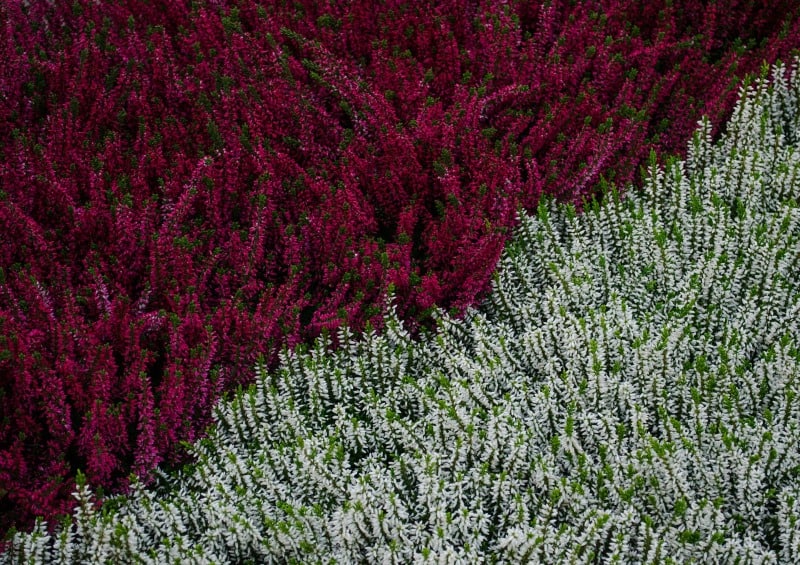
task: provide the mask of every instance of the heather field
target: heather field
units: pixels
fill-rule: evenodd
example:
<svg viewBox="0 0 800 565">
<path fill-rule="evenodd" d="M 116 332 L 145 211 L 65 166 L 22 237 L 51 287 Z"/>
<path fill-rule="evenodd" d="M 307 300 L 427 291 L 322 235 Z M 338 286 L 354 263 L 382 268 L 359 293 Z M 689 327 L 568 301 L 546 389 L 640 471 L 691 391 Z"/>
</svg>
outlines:
<svg viewBox="0 0 800 565">
<path fill-rule="evenodd" d="M 80 475 L 74 517 L 51 533 L 41 521 L 30 535 L 16 534 L 0 563 L 366 563 L 649 563 L 799 563 L 800 557 L 800 209 L 796 198 L 800 171 L 800 71 L 798 58 L 791 73 L 778 64 L 771 78 L 745 88 L 723 135 L 713 143 L 709 121 L 701 122 L 684 160 L 668 159 L 663 169 L 651 158 L 643 187 L 589 206 L 580 216 L 573 207 L 543 199 L 533 215 L 524 214 L 505 248 L 487 300 L 458 319 L 436 309 L 437 331 L 414 339 L 398 318 L 390 297 L 384 329 L 357 335 L 342 326 L 335 352 L 328 337 L 282 355 L 276 371 L 258 363 L 255 383 L 215 407 L 215 426 L 193 447 L 194 463 L 149 485 L 134 484 L 129 495 L 98 499 Z"/>
<path fill-rule="evenodd" d="M 218 401 L 239 398 L 253 382 L 274 370 L 292 373 L 290 358 L 319 340 L 330 355 L 354 344 L 349 335 L 402 332 L 399 349 L 419 347 L 433 357 L 408 374 L 456 370 L 434 355 L 441 323 L 450 326 L 488 300 L 500 335 L 519 340 L 554 299 L 547 286 L 529 281 L 512 308 L 498 306 L 498 262 L 545 201 L 568 205 L 570 222 L 619 194 L 663 185 L 656 165 L 683 159 L 701 116 L 708 116 L 696 146 L 717 157 L 688 156 L 697 184 L 710 183 L 711 166 L 733 171 L 719 186 L 743 246 L 768 241 L 778 257 L 771 273 L 746 264 L 749 287 L 725 271 L 715 281 L 753 300 L 740 308 L 754 317 L 737 320 L 733 301 L 701 324 L 699 351 L 677 361 L 688 374 L 705 373 L 713 348 L 758 342 L 743 353 L 764 392 L 744 418 L 758 428 L 781 410 L 780 463 L 760 470 L 772 494 L 754 502 L 741 493 L 733 507 L 714 507 L 713 486 L 695 497 L 674 477 L 672 490 L 642 494 L 642 501 L 665 493 L 693 519 L 736 521 L 736 538 L 722 537 L 720 555 L 745 556 L 750 523 L 756 555 L 782 560 L 800 543 L 784 530 L 798 528 L 796 456 L 798 427 L 794 395 L 796 344 L 797 249 L 795 183 L 798 82 L 782 67 L 766 95 L 768 68 L 778 61 L 792 62 L 800 47 L 800 9 L 795 1 L 437 1 L 92 1 L 0 0 L 0 410 L 0 533 L 31 530 L 38 516 L 52 526 L 78 504 L 72 494 L 83 482 L 100 498 L 128 491 L 130 483 L 154 484 L 157 467 L 172 473 L 196 461 Z M 689 312 L 699 303 L 691 268 L 647 265 L 660 279 L 635 285 L 606 276 L 599 303 L 564 298 L 566 308 L 615 305 L 613 280 L 642 317 L 656 286 Z M 342 560 L 378 557 L 350 526 L 326 533 L 313 523 L 298 539 Z M 331 387 L 410 395 L 402 373 L 377 363 L 384 385 L 331 363 L 331 373 L 354 381 Z M 270 422 L 278 434 L 289 421 L 319 427 L 340 397 L 331 391 L 325 405 L 284 417 L 277 400 L 247 422 Z M 372 447 L 357 442 L 343 448 L 354 466 L 407 449 L 378 430 Z M 588 359 L 596 353 L 588 336 L 583 351 L 572 342 L 531 347 L 530 375 L 558 361 L 560 346 Z M 763 128 L 730 117 L 744 85 L 759 82 L 762 94 L 750 109 Z M 196 546 L 212 556 L 268 555 L 258 541 L 236 541 L 232 550 L 217 540 Z M 754 175 L 784 179 L 781 190 L 758 199 L 736 194 Z M 307 504 L 332 511 L 345 495 L 328 485 L 309 487 Z M 386 539 L 417 541 L 397 559 L 424 557 L 424 535 L 401 528 Z M 567 256 L 554 245 L 523 268 L 539 274 Z M 552 382 L 551 394 L 564 395 L 558 418 L 590 412 Z M 772 156 L 745 170 L 731 154 L 758 147 Z M 505 533 L 509 556 L 524 555 L 524 523 Z M 649 251 L 680 235 L 683 217 L 674 213 Z M 580 457 L 557 444 L 553 456 L 568 478 Z M 614 512 L 596 528 L 626 529 L 638 518 Z M 740 442 L 725 422 L 703 422 L 726 445 Z M 629 224 L 612 222 L 581 244 L 588 249 Z M 718 239 L 701 230 L 688 248 L 702 256 Z M 655 419 L 676 405 L 638 401 Z M 295 403 L 307 385 L 293 384 L 279 398 Z M 761 354 L 778 358 L 779 369 L 757 369 Z M 353 544 L 326 546 L 323 540 L 346 532 Z M 550 505 L 577 533 L 581 528 L 558 503 Z M 491 554 L 494 542 L 472 542 L 475 555 Z M 395 406 L 403 422 L 419 399 Z M 268 554 L 303 561 L 304 549 Z M 717 529 L 685 529 L 711 541 Z M 654 533 L 667 510 L 650 511 Z M 633 494 L 640 479 L 635 473 L 622 480 Z M 711 449 L 720 466 L 740 464 Z M 530 445 L 564 436 L 541 432 Z M 626 471 L 613 466 L 595 485 Z M 491 368 L 493 361 L 480 355 L 469 363 Z M 572 284 L 591 276 L 567 269 Z M 276 472 L 275 484 L 293 484 L 282 470 Z M 660 383 L 679 390 L 680 374 Z M 288 520 L 287 547 L 299 526 Z M 614 553 L 600 542 L 593 557 Z M 663 456 L 661 443 L 642 457 Z M 621 411 L 618 424 L 638 425 Z M 771 523 L 764 507 L 783 513 Z M 648 440 L 643 430 L 626 445 Z M 724 334 L 726 316 L 738 321 Z M 659 435 L 675 427 L 667 417 Z M 522 392 L 496 384 L 514 398 Z M 664 203 L 651 214 L 670 214 Z M 543 545 L 542 556 L 561 555 Z"/>
</svg>

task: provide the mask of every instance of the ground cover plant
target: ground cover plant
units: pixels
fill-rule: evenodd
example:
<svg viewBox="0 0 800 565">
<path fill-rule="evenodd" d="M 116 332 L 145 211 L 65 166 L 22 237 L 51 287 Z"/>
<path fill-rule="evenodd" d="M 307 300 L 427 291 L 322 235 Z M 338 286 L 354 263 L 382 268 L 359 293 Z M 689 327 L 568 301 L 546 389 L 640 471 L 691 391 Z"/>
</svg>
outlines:
<svg viewBox="0 0 800 565">
<path fill-rule="evenodd" d="M 259 353 L 273 369 L 281 348 L 309 342 L 326 330 L 335 343 L 342 322 L 355 331 L 383 325 L 383 295 L 393 290 L 398 314 L 412 332 L 430 326 L 433 305 L 458 313 L 484 295 L 519 206 L 532 211 L 544 193 L 572 203 L 610 186 L 625 187 L 654 147 L 663 155 L 678 150 L 703 111 L 711 116 L 712 131 L 732 106 L 740 78 L 799 45 L 796 2 L 694 1 L 413 2 L 95 1 L 7 1 L 0 3 L 0 311 L 0 529 L 32 527 L 34 517 L 70 512 L 79 469 L 94 488 L 113 493 L 125 489 L 131 472 L 145 480 L 156 465 L 176 466 L 187 457 L 182 445 L 196 441 L 210 422 L 211 408 L 224 392 L 248 381 Z"/>
<path fill-rule="evenodd" d="M 339 349 L 322 337 L 312 348 L 283 353 L 277 371 L 260 364 L 256 383 L 217 407 L 212 433 L 194 446 L 197 460 L 180 473 L 162 477 L 157 489 L 136 485 L 131 496 L 111 498 L 97 511 L 88 484 L 79 487 L 74 521 L 51 536 L 43 523 L 32 534 L 16 536 L 4 562 L 275 563 L 573 563 L 577 562 L 710 563 L 796 563 L 800 558 L 800 212 L 797 200 L 800 170 L 800 72 L 797 61 L 789 79 L 783 66 L 775 68 L 773 81 L 748 85 L 721 138 L 713 143 L 707 119 L 693 137 L 686 160 L 670 159 L 662 169 L 652 157 L 644 187 L 622 199 L 613 195 L 578 215 L 573 207 L 547 202 L 522 219 L 501 260 L 487 301 L 458 320 L 441 311 L 438 331 L 414 340 L 391 307 L 384 331 L 359 337 L 341 327 Z"/>
</svg>

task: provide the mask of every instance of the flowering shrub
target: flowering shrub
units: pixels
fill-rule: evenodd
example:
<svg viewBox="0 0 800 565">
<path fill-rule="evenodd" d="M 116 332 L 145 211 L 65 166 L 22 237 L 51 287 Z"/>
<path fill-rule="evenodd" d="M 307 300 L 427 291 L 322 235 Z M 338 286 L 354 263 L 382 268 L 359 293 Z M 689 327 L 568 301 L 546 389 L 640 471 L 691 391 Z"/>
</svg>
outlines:
<svg viewBox="0 0 800 565">
<path fill-rule="evenodd" d="M 69 512 L 78 470 L 105 492 L 124 491 L 130 472 L 146 480 L 156 465 L 177 466 L 186 458 L 182 443 L 196 441 L 210 422 L 211 407 L 225 393 L 250 380 L 259 351 L 274 368 L 281 348 L 308 342 L 345 322 L 355 331 L 382 325 L 382 296 L 391 289 L 410 332 L 430 325 L 433 305 L 458 313 L 484 295 L 519 206 L 533 210 L 544 193 L 578 204 L 597 190 L 629 183 L 652 148 L 672 152 L 704 111 L 717 123 L 732 105 L 738 78 L 798 46 L 798 7 L 791 0 L 764 3 L 724 0 L 703 7 L 695 1 L 632 2 L 341 2 L 167 1 L 14 1 L 0 3 L 0 156 L 0 530 Z"/>
<path fill-rule="evenodd" d="M 282 354 L 278 371 L 259 366 L 257 382 L 218 406 L 211 435 L 194 445 L 197 462 L 149 489 L 138 483 L 129 497 L 110 498 L 98 512 L 87 485 L 80 486 L 74 521 L 51 536 L 40 522 L 32 534 L 15 536 L 4 562 L 145 562 L 374 563 L 759 562 L 796 563 L 800 558 L 800 413 L 797 400 L 800 389 L 800 209 L 797 198 L 800 163 L 800 71 L 796 64 L 789 81 L 779 65 L 772 81 L 747 86 L 721 139 L 713 144 L 707 119 L 694 136 L 685 161 L 671 160 L 661 169 L 652 158 L 644 187 L 621 200 L 613 195 L 576 216 L 574 207 L 543 202 L 534 216 L 525 216 L 504 253 L 488 301 L 459 320 L 440 312 L 439 330 L 416 342 L 391 310 L 382 336 L 369 331 L 361 340 L 342 327 L 336 351 L 327 337 L 308 350 Z"/>
</svg>

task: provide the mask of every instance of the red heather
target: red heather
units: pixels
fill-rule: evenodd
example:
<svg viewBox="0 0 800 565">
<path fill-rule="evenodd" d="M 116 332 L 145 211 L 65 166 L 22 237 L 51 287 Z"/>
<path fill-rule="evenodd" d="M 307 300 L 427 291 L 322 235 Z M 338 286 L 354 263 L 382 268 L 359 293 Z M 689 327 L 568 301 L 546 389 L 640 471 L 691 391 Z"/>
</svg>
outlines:
<svg viewBox="0 0 800 565">
<path fill-rule="evenodd" d="M 795 2 L 718 1 L 706 7 L 691 0 L 640 2 L 382 2 L 124 1 L 28 2 L 9 0 L 0 4 L 0 473 L 0 528 L 29 527 L 37 514 L 51 519 L 70 510 L 77 471 L 107 492 L 123 491 L 131 471 L 145 477 L 158 465 L 173 467 L 186 459 L 182 444 L 197 439 L 210 422 L 210 409 L 221 394 L 247 382 L 259 352 L 274 360 L 280 348 L 306 343 L 345 322 L 357 329 L 380 325 L 384 293 L 394 288 L 401 314 L 415 327 L 428 325 L 433 304 L 459 312 L 483 297 L 519 205 L 532 208 L 543 193 L 578 204 L 599 190 L 633 181 L 652 148 L 662 154 L 679 152 L 703 112 L 718 124 L 734 103 L 739 79 L 767 62 L 788 58 L 800 37 Z"/>
</svg>

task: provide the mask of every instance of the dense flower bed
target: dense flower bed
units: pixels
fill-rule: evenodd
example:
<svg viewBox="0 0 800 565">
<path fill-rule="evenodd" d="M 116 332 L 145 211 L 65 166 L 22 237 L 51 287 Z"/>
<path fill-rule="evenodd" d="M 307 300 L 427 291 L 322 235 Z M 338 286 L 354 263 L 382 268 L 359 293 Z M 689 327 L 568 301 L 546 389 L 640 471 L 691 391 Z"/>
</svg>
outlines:
<svg viewBox="0 0 800 565">
<path fill-rule="evenodd" d="M 442 313 L 439 331 L 415 341 L 392 312 L 383 333 L 356 337 L 343 327 L 340 348 L 332 353 L 330 339 L 320 339 L 312 349 L 284 354 L 276 372 L 259 366 L 257 383 L 218 406 L 215 429 L 195 447 L 196 463 L 152 488 L 136 487 L 131 497 L 111 498 L 98 512 L 87 485 L 80 486 L 74 521 L 50 536 L 42 523 L 32 535 L 17 535 L 4 562 L 213 563 L 797 563 L 800 558 L 800 213 L 798 202 L 800 166 L 800 71 L 796 66 L 790 79 L 777 67 L 774 84 L 750 86 L 721 139 L 712 145 L 707 120 L 695 135 L 686 161 L 672 160 L 662 169 L 652 160 L 643 190 L 593 206 L 581 216 L 568 206 L 541 203 L 535 217 L 525 216 L 502 258 L 488 301 L 459 320 Z"/>
<path fill-rule="evenodd" d="M 410 2 L 98 1 L 11 1 L 0 3 L 0 466 L 0 530 L 69 511 L 78 469 L 98 488 L 118 493 L 132 472 L 146 480 L 153 467 L 183 462 L 185 443 L 199 439 L 221 394 L 249 381 L 259 353 L 274 368 L 281 348 L 308 342 L 346 322 L 354 331 L 383 325 L 383 295 L 394 291 L 399 315 L 413 331 L 430 325 L 434 304 L 458 314 L 484 295 L 519 206 L 533 210 L 543 193 L 576 203 L 597 191 L 630 182 L 653 147 L 665 154 L 678 149 L 703 111 L 717 124 L 731 107 L 739 78 L 797 47 L 800 30 L 796 2 L 696 1 Z"/>
</svg>

